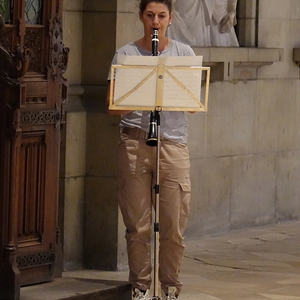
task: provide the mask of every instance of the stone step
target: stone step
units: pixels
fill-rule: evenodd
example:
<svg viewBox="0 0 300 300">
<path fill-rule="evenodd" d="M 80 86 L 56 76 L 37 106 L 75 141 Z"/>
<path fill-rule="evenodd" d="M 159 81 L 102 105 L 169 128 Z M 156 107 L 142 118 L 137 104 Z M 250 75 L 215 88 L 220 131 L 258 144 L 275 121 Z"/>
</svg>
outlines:
<svg viewBox="0 0 300 300">
<path fill-rule="evenodd" d="M 85 279 L 79 278 L 61 278 L 48 283 L 25 287 L 21 287 L 21 295 L 20 300 L 130 300 L 130 292 L 131 288 L 129 284 L 125 282 L 106 280 Z"/>
</svg>

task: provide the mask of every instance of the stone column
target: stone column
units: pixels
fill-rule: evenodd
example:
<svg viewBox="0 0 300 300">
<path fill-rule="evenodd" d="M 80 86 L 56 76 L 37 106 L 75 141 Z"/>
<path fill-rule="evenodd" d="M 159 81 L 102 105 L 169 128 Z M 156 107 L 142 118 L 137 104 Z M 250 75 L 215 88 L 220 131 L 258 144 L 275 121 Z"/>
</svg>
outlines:
<svg viewBox="0 0 300 300">
<path fill-rule="evenodd" d="M 69 86 L 69 92 L 67 106 L 67 113 L 65 129 L 65 141 L 64 145 L 65 149 L 62 149 L 61 161 L 60 206 L 60 225 L 63 238 L 64 260 L 64 269 L 69 270 L 78 269 L 83 267 L 83 237 L 84 215 L 85 180 L 86 166 L 85 157 L 86 147 L 85 143 L 86 139 L 86 111 L 82 104 L 83 87 L 81 86 L 82 80 L 82 38 L 83 0 L 64 0 L 63 23 L 64 37 L 65 43 L 70 49 L 68 68 L 65 75 L 68 80 Z"/>
<path fill-rule="evenodd" d="M 105 104 L 108 72 L 115 50 L 132 38 L 131 19 L 137 18 L 133 13 L 137 1 L 122 1 L 90 0 L 84 2 L 83 28 L 83 64 L 82 71 L 84 91 L 84 102 L 87 112 L 87 124 L 86 131 L 87 135 L 86 148 L 85 219 L 84 258 L 85 266 L 90 268 L 110 270 L 118 270 L 126 268 L 127 263 L 124 227 L 117 203 L 117 185 L 116 181 L 117 159 L 117 150 L 119 135 L 119 117 L 107 115 Z"/>
</svg>

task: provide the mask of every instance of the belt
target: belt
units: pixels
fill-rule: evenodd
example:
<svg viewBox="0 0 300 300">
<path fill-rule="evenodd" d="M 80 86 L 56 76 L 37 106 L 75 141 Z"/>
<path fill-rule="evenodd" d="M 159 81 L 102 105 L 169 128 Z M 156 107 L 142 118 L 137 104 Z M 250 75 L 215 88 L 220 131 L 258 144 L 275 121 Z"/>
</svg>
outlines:
<svg viewBox="0 0 300 300">
<path fill-rule="evenodd" d="M 126 134 L 131 137 L 137 139 L 142 139 L 146 140 L 147 138 L 147 132 L 139 128 L 123 127 L 120 128 L 121 135 L 122 133 Z"/>
</svg>

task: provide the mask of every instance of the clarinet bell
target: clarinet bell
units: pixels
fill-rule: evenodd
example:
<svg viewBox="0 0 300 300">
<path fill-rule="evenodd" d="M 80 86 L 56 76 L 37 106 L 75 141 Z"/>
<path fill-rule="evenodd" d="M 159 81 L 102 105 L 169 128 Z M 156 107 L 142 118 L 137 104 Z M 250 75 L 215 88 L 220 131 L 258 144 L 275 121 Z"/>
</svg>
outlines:
<svg viewBox="0 0 300 300">
<path fill-rule="evenodd" d="M 148 135 L 146 142 L 147 145 L 152 147 L 157 146 L 158 138 L 157 121 L 155 117 L 155 113 L 151 112 L 150 119 L 150 123 Z"/>
</svg>

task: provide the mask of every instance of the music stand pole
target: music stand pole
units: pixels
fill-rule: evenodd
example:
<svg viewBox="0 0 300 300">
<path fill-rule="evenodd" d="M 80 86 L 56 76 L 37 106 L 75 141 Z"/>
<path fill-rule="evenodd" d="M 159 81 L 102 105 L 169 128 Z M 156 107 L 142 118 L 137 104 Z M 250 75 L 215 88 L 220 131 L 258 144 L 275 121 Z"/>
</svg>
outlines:
<svg viewBox="0 0 300 300">
<path fill-rule="evenodd" d="M 153 300 L 158 300 L 161 298 L 158 296 L 159 280 L 159 239 L 160 235 L 159 233 L 160 229 L 159 220 L 159 212 L 160 182 L 159 184 L 160 178 L 160 142 L 161 144 L 160 135 L 160 112 L 159 110 L 155 110 L 156 119 L 157 125 L 157 134 L 156 157 L 156 179 L 154 187 L 155 198 L 154 209 L 155 216 L 154 227 L 154 293 Z"/>
</svg>

